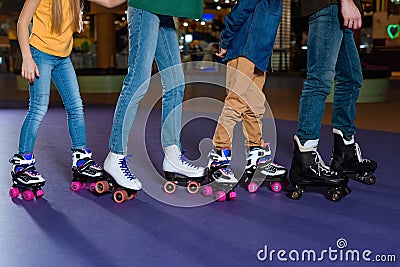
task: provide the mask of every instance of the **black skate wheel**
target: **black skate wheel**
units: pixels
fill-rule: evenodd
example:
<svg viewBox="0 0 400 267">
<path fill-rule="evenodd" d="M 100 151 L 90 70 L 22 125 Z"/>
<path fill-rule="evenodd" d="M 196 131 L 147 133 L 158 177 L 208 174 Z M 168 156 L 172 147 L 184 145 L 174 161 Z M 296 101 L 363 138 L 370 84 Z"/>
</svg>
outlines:
<svg viewBox="0 0 400 267">
<path fill-rule="evenodd" d="M 200 185 L 198 182 L 193 181 L 191 182 L 187 185 L 187 189 L 189 193 L 194 194 L 195 194 L 199 191 Z"/>
<path fill-rule="evenodd" d="M 119 204 L 123 202 L 128 199 L 128 193 L 124 190 L 119 190 L 115 192 L 114 193 L 113 198 L 115 202 Z"/>
<path fill-rule="evenodd" d="M 164 191 L 167 193 L 171 194 L 175 192 L 176 188 L 176 184 L 170 181 L 169 181 L 165 183 L 164 187 Z"/>
<path fill-rule="evenodd" d="M 369 175 L 371 176 L 367 176 L 364 180 L 364 184 L 365 182 L 368 186 L 369 185 L 375 184 L 376 180 L 376 177 L 373 175 Z"/>
<path fill-rule="evenodd" d="M 300 199 L 302 195 L 302 191 L 298 189 L 295 189 L 291 191 L 289 195 L 290 198 L 294 200 L 298 200 Z"/>
<path fill-rule="evenodd" d="M 343 197 L 343 194 L 341 190 L 338 189 L 336 190 L 329 191 L 329 199 L 335 202 L 339 202 Z"/>
</svg>

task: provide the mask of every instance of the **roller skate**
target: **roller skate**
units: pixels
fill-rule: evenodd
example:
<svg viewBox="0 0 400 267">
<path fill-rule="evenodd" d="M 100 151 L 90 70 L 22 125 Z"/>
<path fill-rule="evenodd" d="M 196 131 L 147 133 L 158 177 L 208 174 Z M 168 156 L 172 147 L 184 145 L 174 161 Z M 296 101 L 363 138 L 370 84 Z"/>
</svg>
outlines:
<svg viewBox="0 0 400 267">
<path fill-rule="evenodd" d="M 293 188 L 289 194 L 289 198 L 296 200 L 300 199 L 304 191 L 309 187 L 326 187 L 328 190 L 328 199 L 336 202 L 340 201 L 343 197 L 352 191 L 347 187 L 348 179 L 346 176 L 333 171 L 327 166 L 325 164 L 317 151 L 318 140 L 309 140 L 302 147 L 297 136 L 295 136 L 294 147 L 294 154 L 289 176 Z"/>
<path fill-rule="evenodd" d="M 73 179 L 70 188 L 75 192 L 86 188 L 87 183 L 89 183 L 89 190 L 94 193 L 95 189 L 95 185 L 98 180 L 103 176 L 103 170 L 92 158 L 92 152 L 88 148 L 84 149 L 72 149 L 72 167 Z"/>
<path fill-rule="evenodd" d="M 217 201 L 222 202 L 226 200 L 234 200 L 237 198 L 237 194 L 234 190 L 238 182 L 238 181 L 235 177 L 231 167 L 231 151 L 227 149 L 214 149 L 209 153 L 208 174 L 208 182 L 210 185 L 203 186 L 203 196 L 211 196 L 215 191 L 215 197 Z"/>
<path fill-rule="evenodd" d="M 126 158 L 130 156 L 117 154 L 110 152 L 109 153 L 105 160 L 104 165 L 104 174 L 102 180 L 98 181 L 95 185 L 95 192 L 100 195 L 109 192 L 113 192 L 113 200 L 117 203 L 121 203 L 127 200 L 130 200 L 134 198 L 139 190 L 142 188 L 142 184 L 136 176 L 132 173 L 127 164 Z"/>
<path fill-rule="evenodd" d="M 13 164 L 13 168 L 11 172 L 12 178 L 12 187 L 9 191 L 10 198 L 17 198 L 21 194 L 23 199 L 27 201 L 32 200 L 34 197 L 39 198 L 43 196 L 44 192 L 41 187 L 45 185 L 45 180 L 39 173 L 34 166 L 35 162 L 35 158 L 33 154 L 29 153 L 30 154 L 22 154 L 24 155 L 15 154 L 9 161 Z"/>
<path fill-rule="evenodd" d="M 376 179 L 373 174 L 377 168 L 377 164 L 375 161 L 367 159 L 363 159 L 361 155 L 361 151 L 359 145 L 354 141 L 354 137 L 349 141 L 345 139 L 342 132 L 337 129 L 333 129 L 334 139 L 334 146 L 330 166 L 332 170 L 342 173 L 347 174 L 355 174 L 355 180 L 356 180 L 365 184 L 371 185 L 375 183 Z"/>
<path fill-rule="evenodd" d="M 279 192 L 282 190 L 282 186 L 288 185 L 288 182 L 285 178 L 288 172 L 286 168 L 275 163 L 273 161 L 269 144 L 265 144 L 265 147 L 253 147 L 247 150 L 247 154 L 246 157 L 247 163 L 245 171 L 246 173 L 246 177 L 244 181 L 247 186 L 248 191 L 251 193 L 255 193 L 262 184 L 269 183 L 270 188 L 274 192 Z"/>
<path fill-rule="evenodd" d="M 163 163 L 163 170 L 167 181 L 164 185 L 164 191 L 171 194 L 175 192 L 177 185 L 185 186 L 189 193 L 194 194 L 198 192 L 202 181 L 204 181 L 205 177 L 205 169 L 194 165 L 188 161 L 180 150 L 177 145 L 171 145 L 173 146 L 164 147 L 164 153 L 165 155 Z"/>
</svg>

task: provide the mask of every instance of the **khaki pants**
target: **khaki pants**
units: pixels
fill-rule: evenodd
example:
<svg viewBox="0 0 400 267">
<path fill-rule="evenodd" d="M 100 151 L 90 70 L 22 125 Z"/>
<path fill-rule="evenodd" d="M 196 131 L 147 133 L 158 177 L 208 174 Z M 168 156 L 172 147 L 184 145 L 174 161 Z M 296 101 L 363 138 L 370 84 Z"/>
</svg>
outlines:
<svg viewBox="0 0 400 267">
<path fill-rule="evenodd" d="M 226 76 L 227 95 L 223 109 L 219 119 L 213 139 L 213 143 L 216 148 L 225 148 L 232 149 L 232 138 L 234 128 L 237 122 L 243 121 L 243 131 L 246 138 L 245 145 L 249 147 L 252 146 L 263 146 L 262 133 L 262 124 L 261 120 L 265 111 L 265 96 L 262 90 L 266 77 L 265 73 L 257 69 L 253 63 L 245 57 L 240 57 L 229 61 Z"/>
</svg>

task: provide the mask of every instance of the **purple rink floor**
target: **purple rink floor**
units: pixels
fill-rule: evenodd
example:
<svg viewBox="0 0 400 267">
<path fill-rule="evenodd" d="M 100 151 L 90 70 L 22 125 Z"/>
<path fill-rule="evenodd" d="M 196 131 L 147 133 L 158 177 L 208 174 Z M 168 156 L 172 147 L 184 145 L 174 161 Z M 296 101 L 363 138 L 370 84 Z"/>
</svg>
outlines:
<svg viewBox="0 0 400 267">
<path fill-rule="evenodd" d="M 11 200 L 7 193 L 10 187 L 10 167 L 8 159 L 16 150 L 20 126 L 25 115 L 25 109 L 0 109 L 0 145 L 1 149 L 0 168 L 2 180 L 0 187 L 0 266 L 195 266 L 397 266 L 400 259 L 399 232 L 400 212 L 400 178 L 397 171 L 400 134 L 375 131 L 358 130 L 357 140 L 361 145 L 364 156 L 378 161 L 377 184 L 370 186 L 351 181 L 350 186 L 353 192 L 338 203 L 329 202 L 318 190 L 305 193 L 300 201 L 289 200 L 285 192 L 274 193 L 264 187 L 255 194 L 250 194 L 241 187 L 237 187 L 238 197 L 237 201 L 210 204 L 192 208 L 182 208 L 165 204 L 140 191 L 135 199 L 122 204 L 116 204 L 111 199 L 111 195 L 95 196 L 86 190 L 75 193 L 69 189 L 71 176 L 70 169 L 69 140 L 64 109 L 50 108 L 40 129 L 35 151 L 38 169 L 46 179 L 45 194 L 42 199 L 27 202 L 21 199 Z M 113 108 L 87 107 L 86 116 L 88 145 L 94 152 L 94 158 L 101 164 L 107 154 L 108 140 L 112 122 Z M 183 147 L 188 149 L 187 157 L 205 162 L 205 152 L 196 148 L 202 138 L 211 138 L 216 123 L 210 120 L 198 119 L 183 127 L 182 138 Z M 134 153 L 130 165 L 146 186 L 151 167 L 143 163 L 143 156 L 135 144 L 143 143 L 142 135 L 145 117 L 140 107 L 131 137 L 130 153 Z M 277 120 L 277 148 L 276 161 L 289 167 L 292 153 L 292 137 L 297 126 L 297 122 Z M 154 110 L 146 127 L 146 147 L 152 161 L 159 170 L 163 159 L 159 136 L 160 110 Z M 331 128 L 323 125 L 319 149 L 326 162 L 329 158 L 332 144 Z M 233 162 L 239 167 L 244 166 L 241 144 L 242 139 L 237 138 L 234 143 L 239 152 Z M 351 260 L 350 252 L 360 254 L 360 261 L 346 261 L 346 257 Z M 392 260 L 390 255 L 395 255 L 397 262 L 378 263 L 374 259 Z M 317 254 L 314 262 L 307 260 L 312 250 Z M 270 258 L 271 250 L 280 251 L 280 259 L 286 258 L 288 262 L 281 262 L 276 251 Z M 257 255 L 268 259 L 263 262 L 258 260 Z M 366 262 L 362 257 L 362 253 L 372 261 Z M 268 256 L 259 251 L 266 247 Z M 205 198 L 199 194 L 192 198 Z M 300 261 L 295 260 L 297 251 Z"/>
</svg>

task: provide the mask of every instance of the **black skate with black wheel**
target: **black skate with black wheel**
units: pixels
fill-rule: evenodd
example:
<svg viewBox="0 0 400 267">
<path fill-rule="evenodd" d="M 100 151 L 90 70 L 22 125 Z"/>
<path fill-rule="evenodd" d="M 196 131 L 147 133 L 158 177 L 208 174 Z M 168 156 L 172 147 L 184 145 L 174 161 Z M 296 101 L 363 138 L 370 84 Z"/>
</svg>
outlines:
<svg viewBox="0 0 400 267">
<path fill-rule="evenodd" d="M 334 136 L 334 146 L 331 160 L 330 165 L 331 170 L 348 175 L 354 175 L 355 180 L 365 184 L 371 185 L 376 182 L 376 178 L 374 175 L 374 173 L 377 168 L 377 164 L 375 161 L 367 159 L 363 159 L 361 155 L 361 151 L 359 145 L 352 140 L 351 144 L 346 144 L 346 140 L 344 140 L 342 132 L 339 130 L 335 129 L 333 130 Z"/>
<path fill-rule="evenodd" d="M 330 170 L 329 166 L 326 166 L 318 153 L 316 149 L 301 149 L 304 151 L 300 151 L 299 146 L 297 143 L 298 139 L 295 142 L 294 154 L 291 167 L 289 174 L 291 183 L 293 188 L 289 193 L 289 198 L 296 200 L 300 199 L 304 191 L 305 191 L 310 187 L 323 187 L 328 189 L 327 199 L 337 202 L 341 200 L 345 196 L 351 192 L 347 185 L 349 180 L 346 176 Z"/>
</svg>

